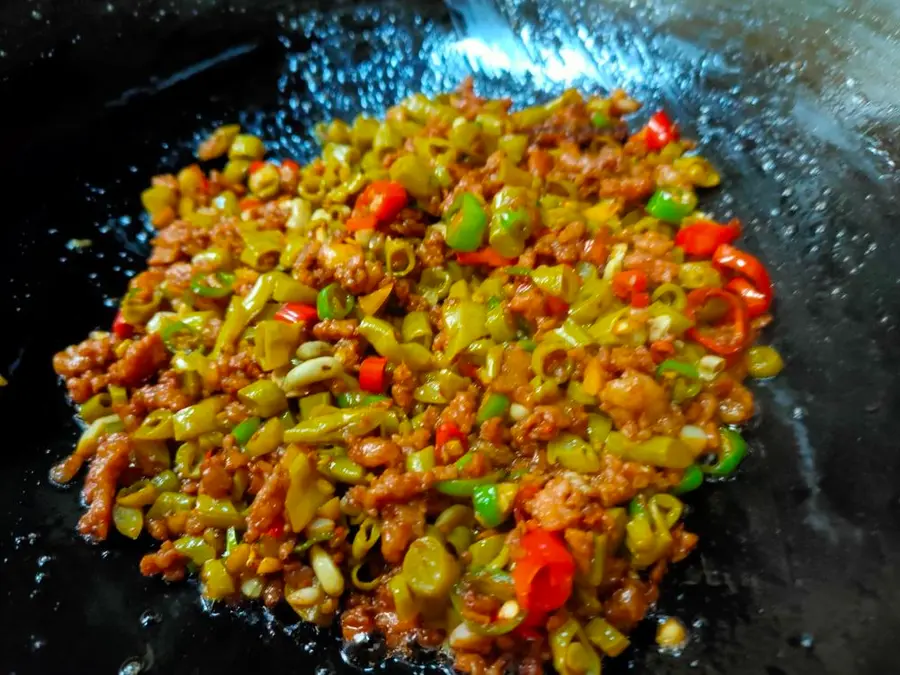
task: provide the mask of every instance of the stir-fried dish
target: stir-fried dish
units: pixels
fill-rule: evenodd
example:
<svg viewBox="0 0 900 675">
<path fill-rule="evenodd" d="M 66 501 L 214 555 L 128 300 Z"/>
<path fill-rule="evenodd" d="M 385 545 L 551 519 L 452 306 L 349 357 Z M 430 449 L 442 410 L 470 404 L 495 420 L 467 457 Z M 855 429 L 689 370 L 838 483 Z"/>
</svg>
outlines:
<svg viewBox="0 0 900 675">
<path fill-rule="evenodd" d="M 585 98 L 573 90 L 546 104 L 513 111 L 508 100 L 482 100 L 467 82 L 456 94 L 410 97 L 388 111 L 384 121 L 363 117 L 319 125 L 323 153 L 306 166 L 265 158 L 264 142 L 232 125 L 218 128 L 198 148 L 199 161 L 174 175 L 157 175 L 141 198 L 156 233 L 147 269 L 132 278 L 110 332 L 97 332 L 53 359 L 86 426 L 73 454 L 51 470 L 54 481 L 67 484 L 87 463 L 80 534 L 102 541 L 111 533 L 160 542 L 140 563 L 141 573 L 175 581 L 196 574 L 209 601 L 287 603 L 303 620 L 326 626 L 338 618 L 345 640 L 379 633 L 393 649 L 418 644 L 446 650 L 462 672 L 599 674 L 602 655 L 617 656 L 630 645 L 627 635 L 652 607 L 667 567 L 686 558 L 698 539 L 684 527 L 682 494 L 732 474 L 748 452 L 738 428 L 752 417 L 755 403 L 743 379 L 774 376 L 783 366 L 776 350 L 755 343 L 771 317 L 772 285 L 764 265 L 734 244 L 742 227 L 697 210 L 696 189 L 717 186 L 720 177 L 662 110 L 631 132 L 623 118 L 640 107 L 622 92 Z M 678 625 L 659 629 L 669 643 L 684 639 Z"/>
</svg>

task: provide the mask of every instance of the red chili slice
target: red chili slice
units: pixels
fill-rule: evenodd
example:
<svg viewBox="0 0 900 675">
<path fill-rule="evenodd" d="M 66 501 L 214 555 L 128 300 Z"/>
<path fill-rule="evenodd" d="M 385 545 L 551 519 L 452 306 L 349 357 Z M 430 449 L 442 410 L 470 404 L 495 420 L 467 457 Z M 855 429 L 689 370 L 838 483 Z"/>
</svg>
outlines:
<svg viewBox="0 0 900 675">
<path fill-rule="evenodd" d="M 723 323 L 716 326 L 708 327 L 712 330 L 703 330 L 696 324 L 688 330 L 686 335 L 716 354 L 725 356 L 737 353 L 745 347 L 748 339 L 748 323 L 747 310 L 741 298 L 725 290 L 717 288 L 703 288 L 694 290 L 688 294 L 686 313 L 689 318 L 696 320 L 697 311 L 713 298 L 723 299 L 729 306 L 729 311 Z"/>
<path fill-rule="evenodd" d="M 117 314 L 112 325 L 112 331 L 118 338 L 123 340 L 131 337 L 134 333 L 134 327 L 125 320 L 120 310 Z"/>
<path fill-rule="evenodd" d="M 721 244 L 713 254 L 713 263 L 718 269 L 732 271 L 745 277 L 755 288 L 761 298 L 752 300 L 754 316 L 764 312 L 768 309 L 771 303 L 773 292 L 771 279 L 764 265 L 754 256 L 728 244 Z M 746 292 L 746 287 L 738 286 L 744 289 L 741 296 Z"/>
<path fill-rule="evenodd" d="M 290 302 L 282 305 L 275 313 L 274 319 L 287 323 L 297 323 L 301 321 L 308 322 L 317 321 L 318 315 L 316 308 L 310 305 L 296 302 Z"/>
<path fill-rule="evenodd" d="M 554 534 L 542 529 L 535 529 L 525 535 L 520 542 L 525 555 L 516 562 L 512 572 L 517 598 L 521 606 L 530 612 L 548 613 L 557 609 L 565 603 L 571 594 L 575 567 L 574 559 L 560 539 Z"/>
<path fill-rule="evenodd" d="M 733 220 L 728 225 L 723 225 L 709 221 L 696 221 L 681 228 L 675 235 L 675 244 L 684 250 L 687 255 L 698 257 L 710 257 L 720 245 L 732 243 L 740 234 L 740 226 L 737 220 Z"/>
<path fill-rule="evenodd" d="M 435 441 L 435 446 L 439 449 L 451 440 L 459 440 L 464 447 L 468 448 L 468 441 L 467 437 L 454 422 L 445 422 L 438 426 L 436 430 Z"/>
<path fill-rule="evenodd" d="M 361 363 L 359 371 L 359 382 L 362 389 L 371 393 L 381 394 L 384 390 L 387 359 L 383 357 L 368 357 Z"/>
<path fill-rule="evenodd" d="M 656 151 L 660 150 L 670 143 L 679 139 L 680 135 L 676 127 L 665 111 L 660 110 L 651 117 L 646 126 L 644 138 L 646 147 L 652 151 Z"/>
</svg>

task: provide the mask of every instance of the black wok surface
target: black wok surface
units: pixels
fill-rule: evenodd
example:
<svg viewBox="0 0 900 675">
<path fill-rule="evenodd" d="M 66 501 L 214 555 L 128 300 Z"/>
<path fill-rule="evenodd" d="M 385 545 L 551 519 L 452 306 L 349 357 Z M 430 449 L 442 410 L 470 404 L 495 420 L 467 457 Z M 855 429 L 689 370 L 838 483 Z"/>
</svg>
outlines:
<svg viewBox="0 0 900 675">
<path fill-rule="evenodd" d="M 294 625 L 290 616 L 204 611 L 193 587 L 140 578 L 136 565 L 149 540 L 88 545 L 73 533 L 79 510 L 78 488 L 60 490 L 48 485 L 47 468 L 69 451 L 79 431 L 50 366 L 51 354 L 112 321 L 114 302 L 149 250 L 138 195 L 153 173 L 187 164 L 196 138 L 220 122 L 238 119 L 270 142 L 277 154 L 311 157 L 310 129 L 320 119 L 379 111 L 408 93 L 452 88 L 470 72 L 483 93 L 512 96 L 518 104 L 550 98 L 569 85 L 589 90 L 622 86 L 655 108 L 664 105 L 722 168 L 726 184 L 707 203 L 722 218 L 735 214 L 748 225 L 745 246 L 768 261 L 778 288 L 777 320 L 767 333 L 790 365 L 779 379 L 756 387 L 760 411 L 750 438 L 753 450 L 735 482 L 707 487 L 690 497 L 689 527 L 701 535 L 701 548 L 667 578 L 658 610 L 690 624 L 692 640 L 680 657 L 660 654 L 653 645 L 653 619 L 638 630 L 628 655 L 607 663 L 608 672 L 868 675 L 900 672 L 896 638 L 900 633 L 900 465 L 900 384 L 898 208 L 900 13 L 894 2 L 742 0 L 551 2 L 547 0 L 406 0 L 384 3 L 172 0 L 120 2 L 7 1 L 0 10 L 0 93 L 3 127 L 0 371 L 11 383 L 0 392 L 4 463 L 0 475 L 0 603 L 0 667 L 9 673 L 355 673 L 340 654 L 335 634 Z M 376 672 L 406 672 L 375 649 L 346 659 Z M 86 250 L 67 248 L 73 237 L 93 240 Z"/>
</svg>

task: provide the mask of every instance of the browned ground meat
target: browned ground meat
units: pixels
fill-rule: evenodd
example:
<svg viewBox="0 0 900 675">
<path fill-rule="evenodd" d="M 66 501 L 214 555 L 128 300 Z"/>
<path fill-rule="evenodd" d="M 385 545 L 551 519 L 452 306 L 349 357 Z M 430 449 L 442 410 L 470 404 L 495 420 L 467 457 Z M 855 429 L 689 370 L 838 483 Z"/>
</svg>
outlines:
<svg viewBox="0 0 900 675">
<path fill-rule="evenodd" d="M 200 492 L 211 496 L 215 498 L 224 498 L 230 494 L 232 486 L 232 479 L 226 468 L 224 455 L 214 455 L 204 460 L 201 470 Z"/>
<path fill-rule="evenodd" d="M 442 413 L 439 420 L 439 424 L 448 423 L 453 423 L 464 433 L 468 434 L 474 426 L 477 403 L 477 393 L 474 389 L 469 389 L 456 394 L 447 407 Z"/>
<path fill-rule="evenodd" d="M 193 398 L 182 389 L 178 373 L 170 370 L 162 373 L 157 384 L 144 386 L 137 390 L 131 399 L 132 407 L 138 407 L 143 411 L 150 411 L 163 408 L 173 411 L 177 411 L 193 403 Z"/>
<path fill-rule="evenodd" d="M 261 487 L 253 499 L 247 519 L 248 532 L 245 537 L 251 542 L 281 520 L 284 502 L 289 484 L 287 471 L 278 463 L 269 473 Z"/>
<path fill-rule="evenodd" d="M 53 359 L 54 370 L 65 379 L 69 394 L 76 403 L 82 403 L 105 388 L 109 379 L 103 369 L 115 359 L 114 346 L 114 339 L 110 334 L 100 333 L 55 355 Z"/>
<path fill-rule="evenodd" d="M 405 363 L 401 363 L 394 370 L 392 377 L 391 395 L 397 406 L 408 412 L 412 407 L 415 401 L 413 395 L 418 382 L 410 369 Z"/>
<path fill-rule="evenodd" d="M 334 341 L 342 339 L 349 339 L 357 337 L 358 321 L 350 319 L 342 320 L 329 319 L 318 322 L 313 328 L 313 334 L 317 340 L 321 340 Z"/>
<path fill-rule="evenodd" d="M 79 520 L 78 529 L 81 534 L 99 540 L 105 540 L 108 533 L 119 475 L 127 468 L 132 445 L 129 435 L 123 433 L 115 433 L 104 438 L 100 443 L 85 480 L 83 495 L 85 501 L 89 506 L 88 510 Z"/>
<path fill-rule="evenodd" d="M 166 581 L 176 581 L 184 578 L 187 560 L 179 553 L 175 549 L 172 541 L 164 541 L 158 552 L 145 555 L 141 560 L 140 565 L 141 573 L 146 576 L 161 574 Z"/>
<path fill-rule="evenodd" d="M 381 551 L 384 558 L 388 563 L 400 563 L 407 548 L 414 539 L 425 533 L 425 503 L 421 501 L 414 501 L 410 503 L 387 505 L 382 511 L 384 522 L 382 533 Z"/>
<path fill-rule="evenodd" d="M 534 518 L 539 521 L 541 527 L 552 531 L 561 530 L 576 525 L 581 516 L 581 511 L 587 500 L 580 490 L 575 487 L 564 477 L 558 476 L 550 479 L 541 491 L 537 493 L 527 506 Z"/>
<path fill-rule="evenodd" d="M 401 451 L 399 446 L 391 440 L 379 438 L 359 438 L 350 440 L 347 450 L 347 454 L 349 458 L 364 467 L 371 468 L 393 464 L 401 457 Z"/>
<path fill-rule="evenodd" d="M 440 267 L 443 263 L 446 255 L 446 248 L 442 234 L 438 230 L 432 229 L 427 233 L 422 242 L 416 250 L 417 256 L 424 268 Z"/>
<path fill-rule="evenodd" d="M 108 372 L 112 383 L 128 387 L 136 387 L 155 375 L 160 366 L 168 362 L 169 354 L 159 335 L 155 333 L 151 333 L 129 345 L 124 355 L 111 365 Z"/>
</svg>

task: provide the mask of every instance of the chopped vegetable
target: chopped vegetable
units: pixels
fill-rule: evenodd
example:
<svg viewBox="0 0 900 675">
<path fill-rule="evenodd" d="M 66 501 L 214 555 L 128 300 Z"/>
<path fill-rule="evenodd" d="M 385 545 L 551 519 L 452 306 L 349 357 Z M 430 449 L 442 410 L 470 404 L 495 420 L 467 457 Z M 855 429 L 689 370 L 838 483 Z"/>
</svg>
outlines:
<svg viewBox="0 0 900 675">
<path fill-rule="evenodd" d="M 660 110 L 653 114 L 647 124 L 644 130 L 644 140 L 645 144 L 649 150 L 654 151 L 660 150 L 670 143 L 679 139 L 679 133 L 677 128 L 669 117 L 665 111 Z"/>
<path fill-rule="evenodd" d="M 701 466 L 702 470 L 709 475 L 723 477 L 731 475 L 741 463 L 748 451 L 746 442 L 739 433 L 731 429 L 723 427 L 719 431 L 721 443 L 716 461 L 711 465 Z"/>
<path fill-rule="evenodd" d="M 754 346 L 749 349 L 747 353 L 747 363 L 749 374 L 756 379 L 773 377 L 779 374 L 783 368 L 784 364 L 781 355 L 773 347 L 767 346 Z"/>
<path fill-rule="evenodd" d="M 319 318 L 323 320 L 330 319 L 342 319 L 349 315 L 355 305 L 355 298 L 342 289 L 340 285 L 333 283 L 320 290 L 317 299 L 317 311 Z"/>
<path fill-rule="evenodd" d="M 360 365 L 359 380 L 361 388 L 369 392 L 376 393 L 380 393 L 384 391 L 387 359 L 383 357 L 369 357 Z"/>
<path fill-rule="evenodd" d="M 646 207 L 647 213 L 657 219 L 670 223 L 678 224 L 693 211 L 697 204 L 697 198 L 694 192 L 685 188 L 672 186 L 665 188 L 660 188 L 653 194 Z"/>
<path fill-rule="evenodd" d="M 685 253 L 691 256 L 709 258 L 721 244 L 731 244 L 740 234 L 740 227 L 736 220 L 726 225 L 703 220 L 698 220 L 682 227 L 675 236 L 675 244 L 683 249 Z"/>
<path fill-rule="evenodd" d="M 290 302 L 282 305 L 274 315 L 274 319 L 288 323 L 306 322 L 307 323 L 316 321 L 318 317 L 318 310 L 313 306 L 301 303 Z"/>
<path fill-rule="evenodd" d="M 746 309 L 740 298 L 724 290 L 714 288 L 694 289 L 687 297 L 686 315 L 693 320 L 701 309 L 711 300 L 717 299 L 724 300 L 728 306 L 725 321 L 720 324 L 712 326 L 710 331 L 697 324 L 687 331 L 688 336 L 716 354 L 726 356 L 737 353 L 745 348 L 748 337 L 748 325 Z"/>
<path fill-rule="evenodd" d="M 750 310 L 750 317 L 757 316 L 767 311 L 771 303 L 772 295 L 772 283 L 768 272 L 763 264 L 755 257 L 728 244 L 721 244 L 713 254 L 713 263 L 721 270 L 732 271 L 746 277 L 746 282 L 737 279 L 737 285 L 731 285 L 731 290 L 750 302 L 746 304 Z"/>
<path fill-rule="evenodd" d="M 448 221 L 446 239 L 448 246 L 459 251 L 472 252 L 480 247 L 486 230 L 487 218 L 486 212 L 477 197 L 467 192 L 460 195 L 448 211 L 447 216 Z"/>
<path fill-rule="evenodd" d="M 520 605 L 528 611 L 544 613 L 556 610 L 566 602 L 571 594 L 575 567 L 575 563 L 572 556 L 557 536 L 543 529 L 534 529 L 521 538 L 521 546 L 524 556 L 515 562 L 512 573 L 515 584 L 516 596 Z"/>
</svg>

